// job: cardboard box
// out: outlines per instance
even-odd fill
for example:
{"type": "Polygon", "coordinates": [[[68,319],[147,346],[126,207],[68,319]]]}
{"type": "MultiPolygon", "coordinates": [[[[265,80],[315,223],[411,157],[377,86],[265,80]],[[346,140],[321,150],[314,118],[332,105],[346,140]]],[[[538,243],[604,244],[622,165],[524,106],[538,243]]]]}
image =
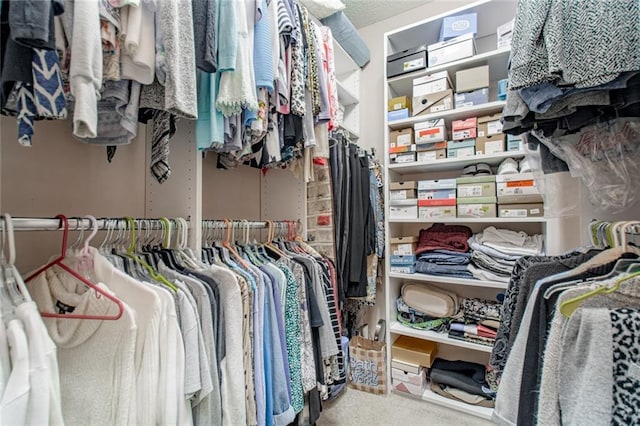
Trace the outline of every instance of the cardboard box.
{"type": "Polygon", "coordinates": [[[497,217],[497,211],[495,203],[489,203],[485,204],[459,204],[457,207],[457,218],[490,218],[497,217]]]}
{"type": "Polygon", "coordinates": [[[532,204],[500,204],[498,207],[499,213],[499,217],[508,218],[515,218],[538,217],[544,217],[544,207],[542,203],[534,203],[532,204]]]}
{"type": "Polygon", "coordinates": [[[413,97],[417,97],[452,89],[452,86],[448,71],[443,71],[420,77],[413,80],[413,97]]]}
{"type": "Polygon", "coordinates": [[[436,161],[437,160],[446,159],[446,149],[436,149],[438,150],[426,151],[417,153],[417,161],[420,162],[436,161]]]}
{"type": "Polygon", "coordinates": [[[498,81],[498,89],[497,100],[501,100],[502,101],[506,100],[508,92],[508,79],[502,79],[498,81]]]}
{"type": "Polygon", "coordinates": [[[417,182],[415,181],[402,181],[398,182],[391,182],[389,185],[389,189],[392,190],[399,190],[412,189],[417,190],[417,182]]]}
{"type": "Polygon", "coordinates": [[[422,367],[416,364],[414,364],[397,360],[392,359],[391,364],[392,368],[396,368],[404,371],[413,373],[414,374],[419,374],[421,370],[422,372],[422,367]]]}
{"type": "Polygon", "coordinates": [[[497,197],[495,196],[482,196],[478,197],[466,197],[458,199],[458,205],[463,204],[497,204],[497,197]]]}
{"type": "Polygon", "coordinates": [[[506,195],[497,197],[500,204],[532,204],[543,203],[543,199],[541,194],[522,194],[520,195],[506,195]]]}
{"type": "Polygon", "coordinates": [[[417,205],[417,199],[415,198],[408,198],[410,199],[394,200],[389,200],[389,205],[394,206],[413,206],[417,205]]]}
{"type": "Polygon", "coordinates": [[[419,152],[441,150],[445,150],[445,152],[444,156],[446,157],[446,153],[447,143],[446,141],[442,141],[440,142],[433,142],[416,144],[416,151],[419,152]]]}
{"type": "Polygon", "coordinates": [[[497,49],[505,48],[511,46],[513,34],[514,18],[508,22],[499,26],[496,33],[497,37],[497,49]]]}
{"type": "Polygon", "coordinates": [[[511,152],[512,151],[522,151],[523,149],[523,141],[521,137],[522,136],[517,136],[508,134],[510,135],[507,135],[507,151],[511,152]]]}
{"type": "Polygon", "coordinates": [[[402,190],[390,191],[390,201],[413,199],[417,198],[417,194],[415,189],[410,189],[406,190],[402,190]]]}
{"type": "Polygon", "coordinates": [[[484,104],[489,102],[489,88],[484,88],[482,89],[478,89],[470,92],[458,93],[455,94],[454,99],[455,109],[459,108],[479,105],[484,104]]]}
{"type": "Polygon", "coordinates": [[[489,68],[488,64],[483,66],[467,69],[456,72],[456,92],[466,92],[489,87],[489,68]]]}
{"type": "Polygon", "coordinates": [[[494,135],[502,133],[503,125],[501,121],[501,113],[496,113],[496,114],[478,117],[478,130],[477,137],[482,137],[494,135]]]}
{"type": "Polygon", "coordinates": [[[413,265],[409,265],[405,266],[390,266],[390,272],[392,273],[411,274],[415,274],[415,266],[413,265]]]}
{"type": "Polygon", "coordinates": [[[404,129],[390,131],[389,135],[390,147],[408,146],[414,143],[414,132],[412,126],[404,129]]]}
{"type": "Polygon", "coordinates": [[[456,218],[456,210],[455,206],[447,206],[425,207],[418,207],[419,219],[430,220],[436,220],[452,218],[456,218]]]}
{"type": "Polygon", "coordinates": [[[476,49],[473,34],[469,33],[449,40],[430,45],[427,47],[428,53],[428,67],[431,67],[451,62],[470,57],[475,55],[476,49]]]}
{"type": "Polygon", "coordinates": [[[504,134],[499,134],[490,136],[478,137],[476,140],[476,154],[480,155],[484,155],[496,153],[504,152],[506,147],[504,134]]]}
{"type": "Polygon", "coordinates": [[[411,152],[416,152],[416,145],[414,144],[409,144],[411,145],[403,146],[390,146],[389,151],[390,154],[404,153],[411,152]]]}
{"type": "Polygon", "coordinates": [[[456,206],[456,197],[451,199],[418,199],[418,207],[431,207],[452,206],[456,206]]]}
{"type": "Polygon", "coordinates": [[[467,139],[460,141],[449,141],[447,148],[447,158],[459,158],[466,157],[475,156],[475,147],[476,139],[467,139]]]}
{"type": "Polygon", "coordinates": [[[472,34],[474,37],[477,32],[477,13],[468,13],[460,15],[444,17],[442,23],[440,32],[439,41],[444,41],[467,34],[472,34]]]}
{"type": "Polygon", "coordinates": [[[416,261],[416,256],[414,255],[391,255],[390,258],[390,265],[397,266],[401,266],[414,265],[416,261]]]}
{"type": "Polygon", "coordinates": [[[542,202],[540,191],[535,182],[533,173],[521,173],[509,175],[500,175],[496,176],[498,202],[502,204],[512,204],[535,203],[542,202]],[[506,197],[528,197],[526,198],[505,198],[506,197]],[[531,199],[534,201],[526,201],[531,199]]]}
{"type": "Polygon", "coordinates": [[[408,73],[414,71],[424,69],[427,67],[427,53],[425,45],[421,45],[398,52],[387,56],[387,78],[408,73]]]}
{"type": "Polygon", "coordinates": [[[465,120],[456,120],[452,122],[452,140],[462,140],[467,139],[476,138],[477,134],[477,130],[478,120],[476,117],[472,117],[465,120]]]}
{"type": "Polygon", "coordinates": [[[444,189],[447,190],[451,189],[455,189],[457,182],[455,178],[450,179],[428,180],[422,180],[417,182],[417,188],[419,191],[430,190],[440,190],[444,189]]]}
{"type": "Polygon", "coordinates": [[[444,119],[436,119],[414,124],[415,139],[416,143],[431,143],[445,141],[447,138],[445,123],[444,119]]]}
{"type": "Polygon", "coordinates": [[[414,152],[406,152],[404,153],[396,153],[390,154],[390,162],[393,163],[399,164],[404,163],[415,162],[416,160],[416,153],[414,152]]]}
{"type": "Polygon", "coordinates": [[[408,336],[401,336],[393,342],[391,350],[393,359],[398,361],[417,365],[428,368],[431,366],[437,354],[438,345],[434,342],[408,336]]]}
{"type": "Polygon", "coordinates": [[[396,368],[392,368],[392,386],[396,391],[403,392],[413,395],[422,396],[426,388],[427,384],[426,376],[422,370],[417,374],[396,368]]]}
{"type": "Polygon", "coordinates": [[[417,116],[427,114],[441,112],[453,109],[453,90],[446,90],[437,92],[421,96],[413,97],[413,116],[417,116]]]}
{"type": "Polygon", "coordinates": [[[408,118],[410,117],[410,110],[407,108],[388,112],[388,122],[390,122],[408,118]]]}
{"type": "Polygon", "coordinates": [[[431,200],[454,199],[455,201],[456,195],[456,188],[450,189],[436,189],[418,190],[418,200],[431,200]]]}
{"type": "Polygon", "coordinates": [[[478,176],[476,177],[462,177],[457,179],[457,195],[458,199],[474,197],[496,197],[496,189],[495,176],[478,176]]]}
{"type": "Polygon", "coordinates": [[[417,219],[418,215],[417,216],[418,210],[417,201],[415,206],[395,206],[389,205],[389,218],[392,219],[417,219]]]}
{"type": "Polygon", "coordinates": [[[411,243],[409,244],[391,244],[390,246],[391,254],[394,255],[414,255],[416,250],[417,250],[417,243],[411,243]]]}
{"type": "Polygon", "coordinates": [[[401,97],[396,97],[389,100],[388,103],[388,111],[394,111],[402,109],[411,109],[411,100],[409,97],[405,96],[399,96],[401,97]]]}
{"type": "Polygon", "coordinates": [[[409,236],[407,237],[392,237],[390,241],[390,247],[392,255],[414,255],[417,248],[418,236],[409,236]]]}

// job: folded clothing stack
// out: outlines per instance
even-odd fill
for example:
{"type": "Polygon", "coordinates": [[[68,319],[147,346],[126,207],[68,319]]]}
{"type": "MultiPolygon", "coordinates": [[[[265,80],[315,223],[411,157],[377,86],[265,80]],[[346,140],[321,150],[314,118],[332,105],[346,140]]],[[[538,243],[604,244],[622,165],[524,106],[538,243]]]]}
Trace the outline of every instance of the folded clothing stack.
{"type": "Polygon", "coordinates": [[[490,390],[485,380],[485,368],[480,364],[464,361],[448,361],[440,358],[436,358],[430,369],[429,374],[431,381],[431,390],[435,393],[448,398],[464,402],[469,404],[493,408],[494,404],[495,393],[490,390]]]}
{"type": "Polygon", "coordinates": [[[416,252],[417,258],[414,270],[418,273],[465,278],[473,278],[472,274],[468,269],[471,259],[468,240],[472,235],[471,229],[466,226],[448,225],[437,223],[428,228],[420,231],[416,252]]]}
{"type": "Polygon", "coordinates": [[[482,299],[472,298],[466,298],[462,300],[461,309],[462,318],[452,321],[449,326],[449,337],[474,343],[492,346],[495,342],[496,334],[500,323],[501,315],[501,304],[496,302],[482,299]]]}
{"type": "Polygon", "coordinates": [[[504,229],[500,229],[490,226],[481,233],[473,235],[468,241],[469,246],[472,250],[471,261],[467,268],[471,275],[477,279],[504,282],[509,282],[510,276],[517,259],[523,256],[538,256],[544,254],[543,239],[541,235],[530,236],[521,231],[518,232],[504,229]]]}
{"type": "Polygon", "coordinates": [[[410,307],[406,304],[401,296],[396,300],[397,314],[397,318],[398,322],[408,327],[423,330],[432,330],[438,332],[446,332],[451,318],[447,317],[439,318],[431,316],[410,307]]]}
{"type": "Polygon", "coordinates": [[[401,296],[396,300],[397,314],[397,318],[400,323],[406,326],[418,329],[429,330],[446,333],[449,323],[453,317],[457,317],[460,310],[460,305],[458,296],[454,293],[435,287],[419,284],[410,283],[402,285],[401,296]]]}

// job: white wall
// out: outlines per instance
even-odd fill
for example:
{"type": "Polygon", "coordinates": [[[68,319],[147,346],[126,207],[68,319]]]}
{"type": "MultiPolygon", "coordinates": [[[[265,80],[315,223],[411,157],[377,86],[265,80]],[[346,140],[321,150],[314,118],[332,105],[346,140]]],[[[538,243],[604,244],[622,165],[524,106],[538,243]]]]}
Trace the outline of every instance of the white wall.
{"type": "MultiPolygon", "coordinates": [[[[473,0],[433,0],[424,5],[377,23],[358,29],[359,33],[371,51],[371,61],[362,71],[361,77],[360,104],[360,115],[361,119],[359,144],[366,148],[375,148],[377,159],[383,159],[384,134],[386,130],[384,126],[384,92],[385,88],[384,75],[384,69],[386,62],[384,55],[384,33],[428,18],[473,3],[473,0]]],[[[393,8],[393,2],[389,2],[389,7],[393,8]]]]}

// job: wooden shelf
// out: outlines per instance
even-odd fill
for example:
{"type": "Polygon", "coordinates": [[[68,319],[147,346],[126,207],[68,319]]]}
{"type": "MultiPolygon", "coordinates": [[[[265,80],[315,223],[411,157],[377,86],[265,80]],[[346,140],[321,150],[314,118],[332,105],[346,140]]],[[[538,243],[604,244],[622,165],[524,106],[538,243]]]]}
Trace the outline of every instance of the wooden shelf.
{"type": "Polygon", "coordinates": [[[439,276],[417,273],[413,274],[395,273],[391,272],[388,274],[389,278],[394,278],[415,281],[456,285],[472,287],[489,288],[505,289],[508,287],[508,283],[501,282],[459,278],[453,277],[439,276]]]}
{"type": "Polygon", "coordinates": [[[436,119],[444,118],[446,123],[447,128],[451,128],[451,122],[456,120],[465,119],[470,117],[495,114],[501,112],[506,104],[506,101],[494,101],[484,104],[473,106],[453,109],[446,111],[429,114],[415,116],[404,119],[388,122],[389,129],[396,130],[414,126],[414,124],[436,119]]]}
{"type": "Polygon", "coordinates": [[[422,396],[413,395],[395,390],[391,390],[396,394],[410,398],[418,399],[456,410],[488,420],[492,418],[493,409],[484,407],[480,407],[444,397],[436,394],[427,388],[422,396]]]}
{"type": "Polygon", "coordinates": [[[434,223],[457,224],[465,224],[486,223],[490,224],[511,223],[546,223],[547,219],[542,217],[526,218],[503,218],[498,217],[494,218],[454,218],[434,220],[420,219],[395,219],[389,218],[388,223],[406,223],[425,224],[434,223]]]}
{"type": "Polygon", "coordinates": [[[349,90],[341,81],[338,80],[336,81],[337,85],[338,97],[340,104],[346,107],[352,105],[359,103],[358,97],[349,90]]]}
{"type": "Polygon", "coordinates": [[[434,160],[423,162],[416,162],[396,164],[390,164],[388,169],[402,175],[409,174],[457,170],[461,171],[465,167],[472,164],[485,163],[493,166],[497,166],[507,158],[522,158],[526,154],[522,151],[509,151],[493,154],[477,155],[469,157],[457,158],[450,158],[438,160],[434,160]]]}
{"type": "Polygon", "coordinates": [[[390,330],[392,334],[396,334],[409,336],[417,338],[436,342],[448,345],[482,352],[491,353],[493,348],[490,346],[467,342],[466,341],[449,338],[447,334],[434,332],[429,330],[419,330],[404,326],[394,319],[391,323],[390,330]]]}
{"type": "Polygon", "coordinates": [[[489,65],[490,75],[490,81],[496,81],[502,79],[507,78],[507,68],[510,51],[510,47],[499,49],[476,55],[472,57],[436,66],[395,77],[389,78],[387,81],[389,86],[397,96],[401,96],[405,95],[411,97],[413,92],[413,79],[445,70],[449,72],[449,77],[454,81],[456,72],[465,69],[485,65],[489,65]]]}

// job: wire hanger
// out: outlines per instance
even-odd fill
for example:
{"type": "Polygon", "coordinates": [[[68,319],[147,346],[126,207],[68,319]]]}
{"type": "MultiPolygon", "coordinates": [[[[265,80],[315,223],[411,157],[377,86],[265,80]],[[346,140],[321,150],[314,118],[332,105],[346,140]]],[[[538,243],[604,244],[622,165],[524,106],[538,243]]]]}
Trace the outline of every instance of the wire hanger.
{"type": "Polygon", "coordinates": [[[63,228],[63,238],[60,256],[47,264],[26,278],[25,282],[28,282],[40,274],[54,266],[58,266],[72,276],[101,295],[115,303],[118,307],[118,313],[115,315],[100,315],[64,314],[58,314],[46,312],[41,312],[41,316],[51,318],[74,319],[101,320],[116,320],[122,317],[124,310],[123,302],[111,294],[90,281],[64,263],[63,262],[67,254],[67,245],[69,229],[68,219],[63,215],[57,215],[56,217],[61,220],[61,224],[63,228]]]}

